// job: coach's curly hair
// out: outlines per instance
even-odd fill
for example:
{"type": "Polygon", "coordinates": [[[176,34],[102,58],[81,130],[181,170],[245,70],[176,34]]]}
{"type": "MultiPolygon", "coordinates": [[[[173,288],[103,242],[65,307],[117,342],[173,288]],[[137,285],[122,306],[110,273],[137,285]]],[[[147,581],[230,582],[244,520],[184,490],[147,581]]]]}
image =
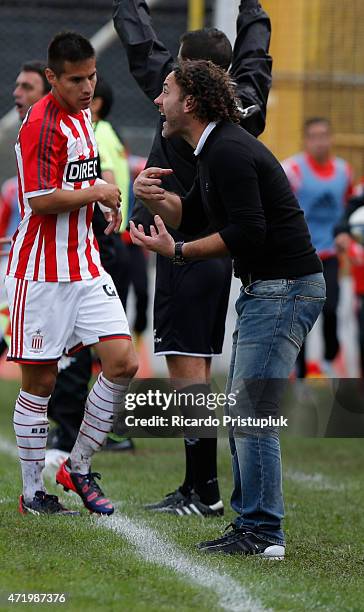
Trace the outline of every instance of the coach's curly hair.
{"type": "Polygon", "coordinates": [[[240,118],[237,103],[234,83],[225,71],[210,61],[202,60],[184,60],[175,65],[174,72],[175,79],[182,92],[182,98],[189,95],[194,98],[195,104],[193,110],[195,117],[202,121],[216,121],[225,120],[239,124],[240,118]]]}

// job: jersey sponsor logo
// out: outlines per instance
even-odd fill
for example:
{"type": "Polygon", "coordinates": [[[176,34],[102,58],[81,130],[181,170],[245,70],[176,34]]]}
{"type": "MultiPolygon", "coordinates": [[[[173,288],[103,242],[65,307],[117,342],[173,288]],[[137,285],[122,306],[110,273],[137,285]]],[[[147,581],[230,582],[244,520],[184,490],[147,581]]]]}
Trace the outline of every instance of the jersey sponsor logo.
{"type": "Polygon", "coordinates": [[[44,338],[40,330],[37,330],[35,334],[32,337],[31,348],[31,352],[38,353],[44,352],[43,351],[43,344],[44,338]]]}
{"type": "Polygon", "coordinates": [[[67,168],[66,175],[66,182],[78,182],[95,179],[97,178],[97,158],[91,158],[93,159],[74,161],[76,162],[70,162],[67,168]]]}
{"type": "Polygon", "coordinates": [[[115,289],[112,285],[107,284],[102,286],[105,293],[108,297],[117,297],[117,295],[115,289]]]}

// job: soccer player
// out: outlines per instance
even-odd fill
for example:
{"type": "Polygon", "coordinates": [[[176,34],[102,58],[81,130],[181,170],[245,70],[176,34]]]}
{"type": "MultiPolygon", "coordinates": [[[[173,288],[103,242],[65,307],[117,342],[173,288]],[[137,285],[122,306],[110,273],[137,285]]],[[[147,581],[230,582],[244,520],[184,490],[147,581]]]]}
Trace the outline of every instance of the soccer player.
{"type": "MultiPolygon", "coordinates": [[[[53,460],[71,450],[77,437],[84,413],[84,407],[92,371],[92,362],[91,349],[87,347],[70,358],[63,359],[60,364],[60,371],[55,389],[49,402],[48,413],[57,424],[56,428],[50,430],[48,438],[48,448],[57,449],[46,457],[46,462],[50,455],[53,460]],[[56,450],[63,452],[57,454],[56,450]]],[[[130,187],[130,176],[127,156],[123,145],[109,122],[105,120],[111,109],[113,100],[112,90],[108,83],[98,75],[90,110],[99,155],[101,178],[107,182],[118,185],[123,195],[122,209],[123,227],[128,219],[128,199],[130,187]]],[[[99,207],[95,207],[92,226],[99,246],[102,265],[112,278],[125,310],[130,273],[129,269],[130,261],[127,248],[121,240],[119,234],[104,235],[105,221],[99,207]]],[[[121,439],[110,433],[102,450],[129,450],[135,448],[131,439],[121,439]]]]}
{"type": "Polygon", "coordinates": [[[56,477],[58,483],[78,493],[87,509],[98,514],[112,514],[113,506],[95,480],[101,475],[91,472],[91,457],[102,445],[122,407],[124,393],[138,366],[125,314],[111,278],[102,268],[98,248],[91,226],[94,204],[100,202],[109,223],[105,232],[118,231],[120,224],[120,191],[116,185],[97,183],[97,147],[92,127],[89,108],[96,83],[96,61],[94,49],[87,39],[76,33],[66,32],[55,36],[49,45],[46,75],[52,89],[50,93],[32,106],[25,118],[16,143],[21,221],[14,236],[7,269],[6,286],[12,321],[12,339],[8,358],[21,364],[22,386],[15,405],[14,424],[23,478],[23,493],[20,497],[20,511],[32,513],[70,513],[59,502],[57,497],[46,492],[42,477],[48,428],[47,405],[57,377],[57,363],[65,348],[71,354],[84,346],[94,345],[102,364],[102,370],[86,402],[85,414],[77,440],[68,460],[62,465],[56,477]]]}
{"type": "MultiPolygon", "coordinates": [[[[185,261],[220,256],[231,256],[234,260],[235,275],[242,280],[242,289],[236,304],[237,317],[226,395],[235,394],[236,406],[227,406],[228,413],[233,417],[278,415],[284,380],[288,378],[296,360],[301,344],[320,313],[325,299],[325,286],[321,263],[311,242],[305,219],[281,166],[269,150],[238,125],[239,117],[234,88],[227,74],[211,62],[192,61],[181,63],[165,80],[162,92],[155,101],[163,117],[163,136],[167,139],[180,135],[191,145],[198,160],[198,174],[190,192],[183,198],[162,188],[160,177],[170,173],[171,169],[149,168],[141,173],[134,183],[134,192],[155,214],[156,229],[151,227],[151,236],[146,235],[141,224],[137,228],[131,221],[131,234],[134,241],[163,255],[182,267],[185,261]],[[166,229],[161,217],[169,225],[191,236],[207,231],[205,237],[187,242],[175,241],[166,229]]],[[[209,552],[236,553],[246,555],[258,554],[267,558],[284,559],[285,543],[281,522],[284,515],[279,437],[277,427],[249,427],[242,420],[233,427],[234,442],[232,446],[235,490],[241,492],[241,510],[231,529],[221,538],[200,544],[200,549],[209,552]]]]}
{"type": "MultiPolygon", "coordinates": [[[[213,356],[221,353],[223,342],[231,279],[231,260],[216,257],[208,261],[196,260],[181,268],[172,265],[169,260],[158,255],[154,305],[154,354],[166,357],[170,378],[179,382],[181,393],[200,392],[209,393],[211,362],[213,356]]],[[[241,106],[245,109],[250,108],[250,112],[242,111],[240,118],[245,128],[257,137],[264,130],[267,99],[271,82],[271,59],[268,53],[270,40],[270,20],[257,0],[241,0],[237,22],[237,38],[233,49],[224,33],[214,28],[187,32],[181,37],[179,55],[186,59],[209,59],[230,72],[237,84],[237,92],[241,106]]],[[[114,25],[127,53],[130,71],[145,94],[153,101],[161,90],[164,79],[172,69],[174,59],[154,31],[147,4],[144,0],[114,0],[114,25]]],[[[160,501],[146,505],[147,509],[187,516],[195,515],[214,516],[224,513],[217,477],[216,438],[186,437],[184,441],[186,467],[184,481],[177,489],[160,501]]],[[[162,137],[162,120],[159,120],[147,166],[166,166],[173,169],[173,174],[163,177],[165,187],[183,196],[191,188],[196,172],[196,159],[189,143],[179,137],[166,140],[162,137]]],[[[136,222],[142,222],[147,232],[153,220],[138,201],[132,215],[136,222]]],[[[183,240],[183,233],[174,233],[175,240],[183,240]]]]}
{"type": "MultiPolygon", "coordinates": [[[[283,162],[283,166],[293,189],[304,212],[312,237],[313,243],[322,261],[327,290],[327,299],[323,311],[324,360],[322,368],[327,375],[335,376],[333,363],[339,351],[339,342],[337,334],[337,311],[339,296],[338,274],[339,264],[334,242],[334,229],[342,215],[349,195],[352,189],[352,172],[348,162],[332,155],[332,129],[329,120],[325,118],[317,117],[306,119],[304,126],[304,152],[296,154],[283,162]]],[[[304,350],[299,355],[300,369],[300,375],[305,375],[304,350]]]]}

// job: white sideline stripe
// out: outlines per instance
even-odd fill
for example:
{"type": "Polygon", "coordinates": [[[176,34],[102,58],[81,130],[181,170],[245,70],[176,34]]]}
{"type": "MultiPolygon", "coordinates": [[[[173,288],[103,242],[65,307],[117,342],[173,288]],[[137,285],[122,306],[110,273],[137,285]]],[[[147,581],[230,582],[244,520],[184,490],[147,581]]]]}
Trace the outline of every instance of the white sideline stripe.
{"type": "Polygon", "coordinates": [[[285,473],[285,477],[297,483],[302,484],[310,488],[320,490],[324,490],[341,491],[345,489],[344,485],[335,483],[321,473],[317,473],[309,474],[299,471],[293,470],[287,470],[285,473]]]}
{"type": "MultiPolygon", "coordinates": [[[[228,575],[215,570],[205,561],[200,560],[196,562],[193,558],[178,550],[177,546],[165,538],[161,538],[146,524],[134,521],[123,515],[118,514],[110,517],[92,519],[93,526],[110,529],[122,536],[129,542],[136,547],[141,557],[147,562],[171,569],[189,581],[203,587],[215,591],[219,599],[218,603],[221,608],[230,612],[269,612],[269,608],[264,608],[258,600],[252,598],[245,588],[228,575]]],[[[16,446],[0,436],[0,451],[14,458],[18,457],[16,446]]]]}
{"type": "MultiPolygon", "coordinates": [[[[103,527],[114,531],[123,537],[136,548],[140,556],[147,562],[171,569],[184,578],[191,582],[215,592],[218,597],[218,604],[221,608],[230,612],[265,612],[269,609],[263,607],[258,600],[252,598],[244,587],[228,575],[217,570],[204,560],[196,560],[179,550],[177,546],[165,538],[160,537],[148,524],[141,521],[135,521],[124,515],[114,515],[101,520],[103,527]]],[[[98,523],[100,526],[100,519],[95,519],[98,523]]]]}

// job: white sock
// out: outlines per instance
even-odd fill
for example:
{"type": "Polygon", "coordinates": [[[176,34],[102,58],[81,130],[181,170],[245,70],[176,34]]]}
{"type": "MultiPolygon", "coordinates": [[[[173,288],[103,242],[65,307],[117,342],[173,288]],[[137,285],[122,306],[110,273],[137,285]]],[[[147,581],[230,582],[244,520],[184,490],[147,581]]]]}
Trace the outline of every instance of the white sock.
{"type": "Polygon", "coordinates": [[[21,389],[15,405],[14,416],[13,421],[22,473],[23,483],[23,496],[25,501],[30,502],[38,490],[45,491],[42,474],[45,463],[45,455],[48,430],[47,408],[50,397],[41,397],[25,392],[21,389]]]}
{"type": "Polygon", "coordinates": [[[77,473],[86,474],[89,472],[92,455],[101,448],[113,426],[113,417],[114,413],[120,410],[120,407],[123,403],[123,398],[128,386],[120,385],[108,381],[101,372],[93,387],[90,392],[86,402],[84,418],[82,422],[78,436],[70,456],[72,471],[77,473]]]}

